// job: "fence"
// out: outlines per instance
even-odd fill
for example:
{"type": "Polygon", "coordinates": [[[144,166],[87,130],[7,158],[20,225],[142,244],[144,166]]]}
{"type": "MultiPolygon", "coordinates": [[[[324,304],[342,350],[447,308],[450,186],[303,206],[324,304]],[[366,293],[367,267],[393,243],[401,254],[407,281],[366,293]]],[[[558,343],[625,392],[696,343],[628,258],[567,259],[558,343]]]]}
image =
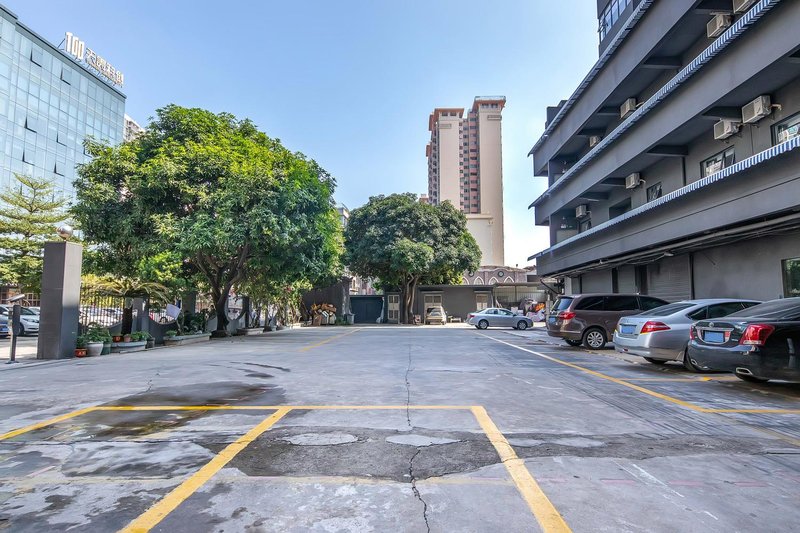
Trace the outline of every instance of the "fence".
{"type": "Polygon", "coordinates": [[[80,296],[79,323],[82,329],[86,328],[91,324],[95,324],[107,328],[112,328],[121,324],[125,305],[125,299],[121,297],[111,296],[81,287],[80,296]]]}

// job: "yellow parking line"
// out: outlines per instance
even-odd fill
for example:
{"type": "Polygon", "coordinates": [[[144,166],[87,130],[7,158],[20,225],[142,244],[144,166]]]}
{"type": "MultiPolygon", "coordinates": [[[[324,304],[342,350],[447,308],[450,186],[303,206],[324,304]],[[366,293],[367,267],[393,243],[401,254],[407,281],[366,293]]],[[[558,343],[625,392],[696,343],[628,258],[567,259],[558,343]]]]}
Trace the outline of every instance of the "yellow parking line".
{"type": "Polygon", "coordinates": [[[300,349],[299,352],[305,352],[312,349],[323,345],[351,334],[355,333],[359,331],[364,328],[358,328],[339,334],[335,335],[324,340],[300,349]]]}
{"type": "Polygon", "coordinates": [[[712,378],[707,377],[689,378],[665,378],[654,377],[650,378],[621,378],[625,381],[629,382],[633,381],[642,382],[707,382],[712,381],[712,378]]]}
{"type": "Polygon", "coordinates": [[[572,531],[562,517],[544,493],[526,467],[523,460],[519,458],[504,436],[490,418],[484,407],[480,406],[472,406],[471,411],[498,453],[502,461],[517,487],[542,529],[544,533],[567,533],[572,531]]]}
{"type": "Polygon", "coordinates": [[[219,410],[273,410],[287,408],[293,410],[404,410],[408,409],[415,410],[469,410],[472,406],[446,405],[327,405],[210,405],[205,406],[167,405],[142,405],[140,406],[100,406],[90,409],[100,411],[159,411],[206,410],[210,411],[219,410]]]}
{"type": "Polygon", "coordinates": [[[82,409],[73,411],[60,416],[14,430],[8,432],[0,435],[0,441],[12,438],[22,434],[70,419],[95,410],[94,406],[82,409]]]}
{"type": "Polygon", "coordinates": [[[780,414],[795,414],[800,413],[799,409],[719,409],[702,407],[695,404],[630,383],[626,380],[607,375],[596,371],[531,350],[507,342],[478,332],[478,334],[492,340],[529,353],[556,363],[573,368],[597,377],[607,380],[668,402],[676,404],[694,411],[706,413],[757,413],[780,414]]]}
{"type": "Polygon", "coordinates": [[[280,408],[244,435],[226,447],[209,462],[127,526],[121,532],[126,533],[137,533],[149,531],[159,523],[170,513],[195,492],[239,453],[263,433],[271,427],[292,409],[286,408],[280,408]]]}

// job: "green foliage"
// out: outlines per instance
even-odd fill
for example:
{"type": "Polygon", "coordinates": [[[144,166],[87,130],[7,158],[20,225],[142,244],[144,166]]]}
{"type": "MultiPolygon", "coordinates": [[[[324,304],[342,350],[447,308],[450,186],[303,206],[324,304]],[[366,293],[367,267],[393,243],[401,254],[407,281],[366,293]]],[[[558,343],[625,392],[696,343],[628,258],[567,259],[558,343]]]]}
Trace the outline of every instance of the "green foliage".
{"type": "Polygon", "coordinates": [[[137,342],[146,341],[152,338],[148,332],[140,331],[135,332],[131,332],[130,337],[132,342],[137,342]]]}
{"type": "Polygon", "coordinates": [[[78,201],[75,213],[87,238],[107,256],[114,275],[163,276],[156,281],[176,285],[178,279],[195,287],[197,275],[207,283],[216,308],[219,330],[228,322],[223,308],[229,293],[251,280],[268,283],[289,278],[315,281],[327,277],[338,268],[342,238],[332,201],[335,180],[312,160],[284,148],[279,142],[258,131],[250,120],[236,120],[232,115],[170,105],[157,111],[157,116],[145,133],[133,141],[114,148],[88,141],[86,145],[94,160],[81,167],[75,184],[78,201]]]}
{"type": "Polygon", "coordinates": [[[25,292],[39,292],[42,272],[44,242],[55,239],[57,226],[66,219],[66,200],[56,191],[52,181],[19,175],[15,175],[15,182],[0,194],[0,281],[6,284],[19,285],[25,292]]]}
{"type": "Polygon", "coordinates": [[[112,342],[112,337],[108,329],[100,326],[96,324],[90,324],[86,332],[83,336],[85,342],[112,342]]]}
{"type": "Polygon", "coordinates": [[[178,331],[173,329],[169,330],[167,330],[164,334],[165,337],[173,337],[178,335],[178,331]]]}
{"type": "Polygon", "coordinates": [[[112,276],[101,277],[93,275],[87,275],[82,278],[82,286],[90,291],[109,296],[125,298],[148,298],[153,301],[158,303],[162,303],[171,301],[171,296],[167,287],[158,283],[143,281],[136,278],[122,277],[110,277],[112,276]]]}
{"type": "Polygon", "coordinates": [[[367,204],[352,211],[345,234],[346,262],[352,272],[363,277],[377,278],[382,289],[401,289],[405,294],[405,306],[410,316],[413,299],[413,291],[419,283],[447,283],[460,279],[463,272],[477,269],[480,262],[480,249],[466,228],[466,216],[447,202],[437,206],[420,203],[414,194],[406,193],[372,197],[367,204]]]}

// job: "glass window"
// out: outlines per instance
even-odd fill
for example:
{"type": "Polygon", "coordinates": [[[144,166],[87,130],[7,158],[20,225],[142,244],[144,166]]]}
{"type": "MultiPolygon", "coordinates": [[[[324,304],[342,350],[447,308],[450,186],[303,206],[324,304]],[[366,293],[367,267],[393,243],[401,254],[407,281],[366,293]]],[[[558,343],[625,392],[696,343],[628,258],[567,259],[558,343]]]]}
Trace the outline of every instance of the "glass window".
{"type": "Polygon", "coordinates": [[[800,297],[800,258],[793,258],[791,259],[782,260],[782,268],[784,284],[784,297],[800,297]]]}
{"type": "Polygon", "coordinates": [[[657,317],[664,316],[668,316],[687,309],[694,306],[690,303],[676,303],[658,307],[653,309],[647,313],[647,316],[657,317]]]}
{"type": "Polygon", "coordinates": [[[742,304],[738,302],[729,302],[727,303],[716,304],[709,306],[708,314],[708,319],[720,318],[742,310],[742,304]]]}
{"type": "Polygon", "coordinates": [[[662,183],[659,182],[647,188],[646,193],[647,198],[647,202],[655,201],[654,200],[661,197],[663,193],[662,187],[662,183]]]}
{"type": "Polygon", "coordinates": [[[704,306],[699,309],[687,315],[691,319],[696,321],[703,320],[708,318],[708,306],[704,306]]]}
{"type": "Polygon", "coordinates": [[[554,304],[552,308],[552,312],[567,310],[570,306],[574,298],[566,297],[560,297],[554,304]]]}
{"type": "Polygon", "coordinates": [[[639,304],[636,296],[609,296],[605,298],[605,311],[622,311],[635,310],[639,308],[639,304]]]}
{"type": "Polygon", "coordinates": [[[32,46],[30,58],[31,62],[41,67],[44,62],[44,54],[42,49],[34,45],[32,46]]]}
{"type": "Polygon", "coordinates": [[[640,296],[639,298],[641,302],[641,309],[646,311],[651,310],[656,308],[667,304],[667,302],[658,298],[644,296],[640,296]]]}
{"type": "Polygon", "coordinates": [[[35,117],[29,116],[26,119],[25,124],[25,128],[29,130],[30,131],[34,132],[38,131],[38,121],[35,117]]]}
{"type": "Polygon", "coordinates": [[[604,296],[590,296],[584,298],[579,301],[575,308],[577,310],[591,310],[598,311],[604,309],[604,296]]]}
{"type": "Polygon", "coordinates": [[[705,177],[720,171],[734,164],[735,162],[735,151],[732,146],[724,151],[717,154],[706,160],[701,163],[701,177],[705,177]]]}
{"type": "Polygon", "coordinates": [[[72,74],[71,70],[67,67],[63,65],[61,75],[61,80],[67,84],[70,85],[72,80],[72,74]]]}
{"type": "MultiPolygon", "coordinates": [[[[800,300],[793,298],[776,300],[757,305],[730,315],[728,318],[738,317],[743,318],[757,318],[783,320],[796,320],[800,319],[800,300]]],[[[796,294],[800,294],[799,290],[796,294]]]]}
{"type": "Polygon", "coordinates": [[[800,135],[800,113],[799,113],[773,126],[773,144],[778,144],[792,139],[800,135]]]}

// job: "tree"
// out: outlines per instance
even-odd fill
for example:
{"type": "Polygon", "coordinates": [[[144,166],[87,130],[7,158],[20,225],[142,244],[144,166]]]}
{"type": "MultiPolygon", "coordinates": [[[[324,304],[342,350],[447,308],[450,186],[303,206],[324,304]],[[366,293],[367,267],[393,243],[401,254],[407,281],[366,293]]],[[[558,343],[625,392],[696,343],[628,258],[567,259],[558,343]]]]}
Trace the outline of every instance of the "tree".
{"type": "Polygon", "coordinates": [[[452,283],[456,280],[460,280],[464,271],[477,269],[480,261],[480,249],[466,227],[466,216],[448,202],[436,206],[420,203],[413,193],[371,197],[367,204],[352,211],[345,233],[346,263],[352,272],[363,277],[377,278],[383,288],[399,289],[402,293],[407,322],[413,322],[413,307],[416,288],[420,283],[452,283]]]}
{"type": "Polygon", "coordinates": [[[15,174],[15,182],[0,194],[0,263],[0,279],[5,283],[19,286],[24,291],[39,292],[41,283],[44,243],[55,238],[57,226],[66,219],[66,199],[56,191],[53,182],[46,179],[29,177],[15,174]]]}
{"type": "Polygon", "coordinates": [[[188,268],[183,277],[198,276],[208,285],[217,317],[217,335],[224,334],[227,323],[226,305],[229,294],[251,278],[278,276],[287,271],[303,277],[312,277],[336,267],[339,251],[332,252],[325,244],[337,238],[338,227],[327,223],[335,216],[332,198],[335,180],[312,160],[284,148],[279,141],[259,132],[250,120],[237,120],[233,115],[171,105],[157,111],[157,116],[143,135],[114,148],[88,140],[86,145],[94,160],[78,169],[76,216],[88,241],[96,244],[106,257],[103,263],[116,274],[132,275],[154,265],[148,259],[169,252],[188,268]]]}
{"type": "Polygon", "coordinates": [[[88,275],[82,278],[82,286],[93,292],[124,299],[121,329],[122,335],[131,333],[133,313],[133,298],[148,298],[152,301],[164,303],[169,301],[170,293],[167,287],[159,283],[143,281],[139,279],[126,277],[100,277],[93,275],[88,275]]]}

